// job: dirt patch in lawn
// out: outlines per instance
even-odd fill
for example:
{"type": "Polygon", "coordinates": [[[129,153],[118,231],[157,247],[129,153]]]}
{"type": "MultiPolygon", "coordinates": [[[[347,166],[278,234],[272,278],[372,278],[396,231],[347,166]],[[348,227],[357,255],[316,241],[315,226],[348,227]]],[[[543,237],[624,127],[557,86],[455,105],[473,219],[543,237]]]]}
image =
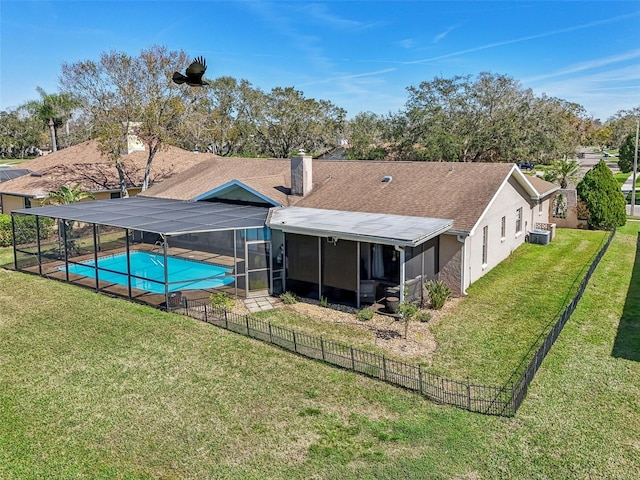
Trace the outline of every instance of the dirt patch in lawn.
{"type": "MultiPolygon", "coordinates": [[[[430,318],[427,322],[423,322],[414,320],[409,322],[406,339],[404,338],[405,322],[386,315],[375,313],[372,319],[365,321],[358,319],[353,309],[338,305],[332,305],[325,307],[313,301],[302,301],[292,304],[285,304],[279,300],[275,302],[275,308],[289,309],[304,317],[308,317],[316,322],[327,324],[346,325],[356,329],[362,329],[364,338],[368,338],[375,346],[389,352],[391,356],[410,362],[420,362],[427,365],[431,364],[431,355],[438,347],[431,329],[436,324],[446,315],[456,308],[462,298],[450,298],[441,310],[435,310],[425,309],[430,313],[430,318]]],[[[237,301],[233,309],[235,313],[242,315],[251,314],[242,301],[237,301]]],[[[345,344],[354,344],[351,338],[335,339],[345,344]]],[[[322,336],[322,334],[305,329],[306,333],[322,336]]]]}
{"type": "MultiPolygon", "coordinates": [[[[384,349],[394,356],[404,360],[414,362],[418,361],[429,365],[431,354],[438,348],[430,327],[437,322],[458,303],[458,299],[450,299],[441,311],[429,310],[431,317],[428,322],[410,321],[407,330],[407,338],[405,338],[405,322],[392,317],[376,313],[372,319],[366,321],[360,320],[352,311],[342,311],[336,308],[327,308],[313,303],[301,302],[282,306],[294,311],[300,315],[310,318],[317,322],[332,324],[345,324],[357,329],[362,329],[377,347],[384,349]]],[[[345,339],[343,343],[352,343],[345,339]]]]}

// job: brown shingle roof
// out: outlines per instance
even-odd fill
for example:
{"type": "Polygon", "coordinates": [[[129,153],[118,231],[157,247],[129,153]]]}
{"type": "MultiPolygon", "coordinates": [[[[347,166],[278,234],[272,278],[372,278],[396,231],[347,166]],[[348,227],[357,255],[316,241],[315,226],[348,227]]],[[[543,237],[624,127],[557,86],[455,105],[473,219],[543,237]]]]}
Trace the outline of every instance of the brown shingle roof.
{"type": "MultiPolygon", "coordinates": [[[[305,198],[287,195],[290,184],[290,161],[286,159],[226,158],[216,157],[205,164],[199,164],[145,192],[145,196],[190,200],[234,180],[244,183],[251,188],[285,206],[292,205],[303,207],[360,212],[381,213],[449,219],[454,219],[453,229],[460,231],[470,231],[510,173],[515,170],[514,164],[498,163],[397,162],[313,160],[313,189],[305,198]],[[393,177],[390,182],[383,182],[385,176],[393,177]]],[[[541,193],[556,187],[537,178],[535,188],[541,193]]]]}
{"type": "Polygon", "coordinates": [[[306,197],[299,200],[295,205],[340,210],[383,213],[449,219],[454,219],[453,230],[465,231],[471,230],[513,167],[512,164],[423,162],[375,162],[314,162],[314,188],[306,197]],[[385,176],[391,176],[391,182],[383,182],[385,176]]]}
{"type": "Polygon", "coordinates": [[[144,195],[160,198],[169,198],[185,200],[190,200],[234,180],[238,180],[251,188],[283,205],[287,205],[287,196],[290,186],[290,159],[238,158],[214,157],[211,161],[194,165],[182,174],[169,179],[147,191],[144,195]]]}
{"type": "MultiPolygon", "coordinates": [[[[83,189],[91,191],[117,190],[119,186],[119,178],[115,163],[100,154],[97,141],[91,140],[20,164],[20,168],[28,169],[37,174],[27,175],[4,182],[0,185],[0,192],[5,193],[32,196],[46,196],[50,191],[57,190],[63,185],[72,186],[79,182],[83,189]]],[[[156,183],[164,181],[196,164],[205,163],[207,159],[212,159],[214,155],[194,153],[170,146],[156,153],[153,161],[151,173],[151,182],[156,183]]],[[[129,186],[141,186],[148,155],[146,151],[137,151],[122,156],[129,186]]]]}
{"type": "Polygon", "coordinates": [[[545,196],[559,189],[560,187],[554,183],[548,182],[537,176],[533,175],[527,175],[527,178],[537,191],[543,196],[545,196]]]}

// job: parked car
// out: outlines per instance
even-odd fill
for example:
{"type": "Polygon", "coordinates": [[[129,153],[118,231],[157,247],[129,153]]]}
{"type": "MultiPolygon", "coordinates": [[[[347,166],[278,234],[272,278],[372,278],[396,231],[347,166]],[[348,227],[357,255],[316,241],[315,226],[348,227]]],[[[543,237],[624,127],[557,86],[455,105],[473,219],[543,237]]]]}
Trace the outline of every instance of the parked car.
{"type": "Polygon", "coordinates": [[[528,162],[518,162],[517,165],[520,169],[525,170],[532,170],[536,167],[535,166],[533,163],[526,161],[528,162]]]}

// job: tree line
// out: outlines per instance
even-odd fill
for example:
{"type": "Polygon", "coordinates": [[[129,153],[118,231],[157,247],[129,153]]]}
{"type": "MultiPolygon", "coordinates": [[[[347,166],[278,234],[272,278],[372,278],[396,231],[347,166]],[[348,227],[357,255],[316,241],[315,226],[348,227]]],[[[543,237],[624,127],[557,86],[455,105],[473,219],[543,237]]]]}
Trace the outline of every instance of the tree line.
{"type": "Polygon", "coordinates": [[[640,113],[640,106],[619,112],[605,122],[588,117],[583,106],[560,99],[534,93],[509,76],[485,72],[472,76],[438,77],[407,88],[408,97],[404,108],[384,115],[361,111],[349,120],[345,110],[329,101],[309,98],[293,87],[277,87],[266,93],[246,80],[224,77],[207,80],[210,86],[194,89],[171,82],[172,72],[183,70],[190,60],[184,51],[170,51],[162,46],[153,46],[133,56],[120,52],[104,52],[99,59],[62,64],[59,93],[50,94],[38,88],[40,98],[11,111],[0,112],[0,149],[3,156],[29,156],[43,146],[54,150],[94,138],[99,140],[101,151],[121,169],[120,154],[125,148],[128,134],[133,130],[147,147],[149,169],[156,152],[168,145],[226,156],[260,156],[284,158],[302,149],[317,157],[341,145],[346,158],[355,160],[378,159],[427,161],[506,162],[530,161],[547,165],[558,159],[574,157],[578,146],[619,147],[635,129],[635,119],[640,113]]]}

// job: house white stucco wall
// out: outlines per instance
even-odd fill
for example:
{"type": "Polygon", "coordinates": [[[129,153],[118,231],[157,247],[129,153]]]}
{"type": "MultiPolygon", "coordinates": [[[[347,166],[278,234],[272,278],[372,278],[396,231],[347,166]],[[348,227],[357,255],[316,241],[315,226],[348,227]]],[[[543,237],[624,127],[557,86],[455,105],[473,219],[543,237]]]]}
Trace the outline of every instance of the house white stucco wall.
{"type": "Polygon", "coordinates": [[[534,228],[536,223],[547,223],[549,219],[549,198],[540,201],[532,199],[514,177],[510,177],[501,188],[490,205],[476,225],[466,241],[465,275],[463,284],[465,289],[505,259],[524,242],[529,231],[534,228]],[[519,229],[517,229],[517,219],[519,209],[523,209],[519,229]],[[482,255],[486,244],[486,253],[482,255]],[[504,217],[504,234],[502,223],[504,217]]]}

